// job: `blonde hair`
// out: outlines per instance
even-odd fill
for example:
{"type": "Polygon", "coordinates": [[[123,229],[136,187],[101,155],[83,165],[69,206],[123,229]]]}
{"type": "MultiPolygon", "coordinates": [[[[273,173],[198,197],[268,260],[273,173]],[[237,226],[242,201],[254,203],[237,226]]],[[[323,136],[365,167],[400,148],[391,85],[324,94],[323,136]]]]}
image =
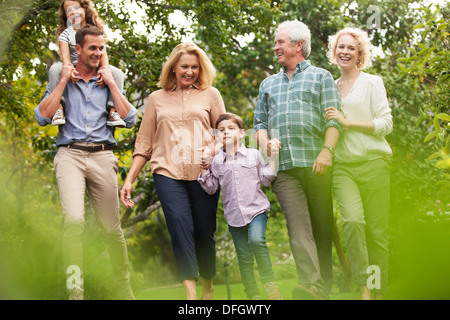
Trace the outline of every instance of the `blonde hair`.
{"type": "Polygon", "coordinates": [[[370,48],[371,44],[367,32],[357,28],[346,27],[338,32],[334,35],[329,37],[327,54],[326,54],[330,64],[337,64],[335,56],[337,44],[340,37],[344,35],[349,35],[353,36],[358,44],[358,50],[360,54],[360,58],[357,62],[356,69],[361,70],[367,68],[371,66],[371,55],[370,48]]]}
{"type": "Polygon", "coordinates": [[[203,50],[193,43],[185,42],[177,45],[172,51],[168,59],[163,66],[159,80],[157,85],[165,90],[171,90],[176,85],[177,81],[175,73],[173,73],[172,68],[176,65],[183,54],[193,54],[197,56],[199,61],[199,75],[196,83],[199,87],[199,89],[204,89],[211,86],[216,74],[216,70],[207,55],[203,50]]]}

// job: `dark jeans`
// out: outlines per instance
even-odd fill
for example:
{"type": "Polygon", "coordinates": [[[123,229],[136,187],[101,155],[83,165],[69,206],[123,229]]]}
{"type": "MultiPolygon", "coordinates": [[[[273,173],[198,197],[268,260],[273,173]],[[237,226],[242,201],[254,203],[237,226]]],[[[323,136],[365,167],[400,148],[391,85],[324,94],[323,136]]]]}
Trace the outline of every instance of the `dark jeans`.
{"type": "Polygon", "coordinates": [[[229,226],[229,230],[232,236],[238,259],[240,272],[247,296],[250,298],[260,293],[255,277],[253,265],[255,259],[262,284],[273,281],[273,273],[271,261],[265,237],[268,215],[267,213],[263,213],[256,216],[247,226],[239,227],[235,227],[229,226]]]}
{"type": "Polygon", "coordinates": [[[277,177],[273,183],[273,189],[276,194],[286,219],[287,223],[290,245],[296,264],[299,281],[302,285],[311,284],[330,292],[332,283],[332,246],[333,224],[333,208],[331,192],[331,181],[329,173],[323,176],[316,176],[309,167],[307,168],[296,168],[284,171],[279,171],[277,177]]]}
{"type": "Polygon", "coordinates": [[[198,279],[198,272],[202,278],[208,280],[212,279],[216,272],[215,249],[215,240],[214,235],[216,228],[216,214],[219,196],[219,191],[215,194],[211,196],[205,192],[197,181],[191,181],[177,180],[158,174],[153,175],[157,192],[160,200],[170,235],[180,278],[181,281],[189,279],[198,279]]]}

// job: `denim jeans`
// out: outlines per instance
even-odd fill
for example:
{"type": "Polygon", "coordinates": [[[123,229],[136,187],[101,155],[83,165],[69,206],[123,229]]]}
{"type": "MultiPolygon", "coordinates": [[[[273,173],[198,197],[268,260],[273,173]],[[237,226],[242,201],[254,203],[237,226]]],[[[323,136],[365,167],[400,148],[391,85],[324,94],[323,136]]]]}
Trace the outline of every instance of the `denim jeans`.
{"type": "Polygon", "coordinates": [[[273,281],[273,273],[271,260],[265,238],[266,229],[268,217],[268,213],[266,212],[256,216],[247,226],[239,227],[228,226],[233,240],[238,259],[240,272],[247,296],[250,298],[256,295],[259,295],[260,291],[256,281],[253,266],[254,258],[256,261],[258,270],[262,283],[265,283],[273,281]]]}

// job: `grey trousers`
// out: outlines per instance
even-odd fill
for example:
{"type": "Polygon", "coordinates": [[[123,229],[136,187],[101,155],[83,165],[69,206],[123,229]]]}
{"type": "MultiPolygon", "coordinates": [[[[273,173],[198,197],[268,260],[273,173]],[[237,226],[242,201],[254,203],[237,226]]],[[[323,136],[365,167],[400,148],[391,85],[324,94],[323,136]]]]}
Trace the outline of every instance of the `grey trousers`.
{"type": "Polygon", "coordinates": [[[330,174],[323,176],[317,176],[312,172],[312,168],[295,168],[290,170],[280,171],[272,185],[286,219],[289,237],[290,246],[296,265],[300,285],[313,285],[320,289],[330,292],[332,284],[332,251],[333,217],[330,174]]]}

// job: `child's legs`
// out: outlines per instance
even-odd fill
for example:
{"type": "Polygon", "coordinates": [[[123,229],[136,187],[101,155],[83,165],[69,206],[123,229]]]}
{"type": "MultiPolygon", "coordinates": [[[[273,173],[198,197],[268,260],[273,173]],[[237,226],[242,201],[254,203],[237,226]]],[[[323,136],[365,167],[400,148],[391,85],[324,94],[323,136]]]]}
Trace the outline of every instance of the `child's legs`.
{"type": "MultiPolygon", "coordinates": [[[[123,92],[124,84],[124,74],[121,70],[116,67],[109,65],[112,75],[118,88],[121,93],[123,92]]],[[[114,108],[114,101],[111,92],[109,94],[108,101],[108,105],[110,108],[114,108]]]]}
{"type": "MultiPolygon", "coordinates": [[[[48,72],[49,78],[49,89],[50,93],[54,91],[60,80],[62,69],[62,62],[58,62],[53,64],[50,68],[48,72]]],[[[64,96],[62,96],[61,99],[64,103],[64,96]]]]}
{"type": "Polygon", "coordinates": [[[254,272],[253,267],[253,253],[252,249],[249,244],[248,233],[248,226],[240,227],[235,227],[229,226],[229,230],[233,240],[236,251],[239,264],[239,268],[243,284],[244,284],[245,292],[249,298],[260,294],[260,292],[256,281],[254,272]]]}
{"type": "Polygon", "coordinates": [[[256,260],[259,273],[262,283],[272,282],[274,277],[271,260],[267,245],[265,236],[268,217],[268,212],[263,213],[258,215],[250,222],[248,230],[248,234],[249,244],[252,250],[256,260]]]}
{"type": "Polygon", "coordinates": [[[49,91],[52,92],[56,87],[60,80],[62,69],[62,63],[60,62],[56,62],[58,63],[54,63],[50,68],[48,72],[49,80],[49,91]]]}

